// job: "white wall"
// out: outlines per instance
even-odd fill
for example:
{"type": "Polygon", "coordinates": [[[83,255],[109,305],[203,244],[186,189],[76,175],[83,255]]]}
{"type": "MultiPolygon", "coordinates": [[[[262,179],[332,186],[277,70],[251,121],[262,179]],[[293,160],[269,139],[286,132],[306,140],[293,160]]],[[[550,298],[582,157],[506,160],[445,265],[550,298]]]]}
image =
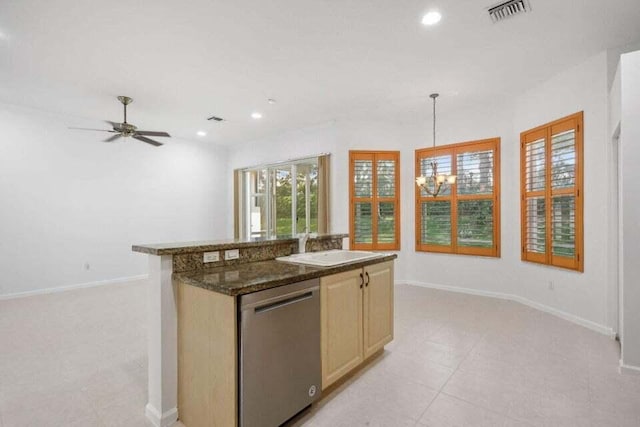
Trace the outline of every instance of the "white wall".
{"type": "Polygon", "coordinates": [[[623,317],[622,364],[640,369],[640,286],[638,285],[640,276],[640,243],[640,195],[637,184],[640,180],[640,146],[640,121],[638,115],[640,111],[640,51],[622,55],[621,60],[621,136],[620,140],[622,184],[621,190],[622,208],[621,222],[622,226],[622,269],[623,317]]]}
{"type": "Polygon", "coordinates": [[[397,263],[396,277],[398,281],[443,285],[518,296],[578,318],[603,331],[612,326],[607,316],[607,260],[606,253],[607,229],[601,225],[607,222],[606,192],[608,167],[606,163],[607,153],[607,56],[604,52],[525,92],[515,100],[490,100],[476,107],[438,115],[438,145],[501,136],[501,219],[502,225],[501,258],[497,259],[456,255],[421,253],[414,252],[414,150],[431,145],[430,102],[426,96],[424,120],[407,123],[360,121],[337,122],[285,134],[245,144],[230,154],[230,167],[235,168],[268,161],[276,161],[324,152],[332,153],[332,232],[348,232],[348,150],[353,149],[388,149],[401,151],[401,220],[402,246],[397,263]],[[581,110],[585,111],[585,273],[580,273],[520,262],[519,142],[520,132],[581,110]],[[549,281],[553,281],[555,290],[549,290],[549,281]]]}
{"type": "Polygon", "coordinates": [[[584,110],[584,255],[585,273],[573,272],[522,264],[521,268],[522,280],[520,286],[525,297],[576,315],[602,325],[612,326],[608,317],[607,296],[608,271],[616,266],[610,266],[606,251],[609,237],[607,225],[610,215],[607,196],[609,188],[610,160],[610,139],[608,131],[608,114],[607,55],[603,52],[547,81],[527,92],[518,99],[514,121],[514,130],[531,128],[575,112],[584,110]],[[550,292],[541,281],[554,280],[555,291],[550,292]]]}
{"type": "Polygon", "coordinates": [[[628,53],[633,52],[640,50],[640,40],[638,40],[624,45],[618,46],[608,49],[607,53],[608,71],[608,78],[609,88],[613,85],[616,78],[616,74],[618,70],[618,64],[619,64],[621,55],[628,53]]]}
{"type": "Polygon", "coordinates": [[[0,296],[147,274],[147,256],[131,252],[131,244],[220,238],[226,234],[228,208],[219,201],[227,199],[228,187],[220,183],[229,174],[226,164],[227,154],[225,150],[208,147],[204,144],[173,138],[159,149],[134,140],[109,145],[99,141],[107,134],[69,130],[68,126],[103,128],[104,123],[46,113],[32,109],[0,104],[0,261],[0,296]]]}
{"type": "Polygon", "coordinates": [[[613,137],[616,132],[621,120],[621,68],[618,60],[613,82],[610,89],[609,96],[609,135],[613,137]]]}
{"type": "Polygon", "coordinates": [[[609,119],[608,130],[611,158],[609,163],[611,167],[608,196],[610,219],[608,224],[609,242],[608,252],[610,269],[608,282],[609,286],[608,298],[609,312],[614,329],[621,339],[622,331],[620,325],[622,312],[621,308],[620,275],[620,245],[621,241],[620,214],[620,162],[619,138],[621,114],[621,79],[620,68],[618,63],[614,76],[614,80],[609,93],[609,119]]]}

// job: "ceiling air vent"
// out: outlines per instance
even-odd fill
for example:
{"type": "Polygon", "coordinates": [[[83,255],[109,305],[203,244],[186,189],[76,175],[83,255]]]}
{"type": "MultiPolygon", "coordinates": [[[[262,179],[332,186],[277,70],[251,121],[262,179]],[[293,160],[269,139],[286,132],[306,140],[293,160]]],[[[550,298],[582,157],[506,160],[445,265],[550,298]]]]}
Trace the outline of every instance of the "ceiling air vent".
{"type": "Polygon", "coordinates": [[[210,120],[221,122],[219,121],[223,121],[225,119],[216,116],[212,116],[206,119],[210,121],[212,121],[210,120]]]}
{"type": "Polygon", "coordinates": [[[522,13],[532,11],[528,0],[511,0],[494,6],[489,8],[488,11],[491,18],[494,23],[501,21],[505,19],[522,13]]]}

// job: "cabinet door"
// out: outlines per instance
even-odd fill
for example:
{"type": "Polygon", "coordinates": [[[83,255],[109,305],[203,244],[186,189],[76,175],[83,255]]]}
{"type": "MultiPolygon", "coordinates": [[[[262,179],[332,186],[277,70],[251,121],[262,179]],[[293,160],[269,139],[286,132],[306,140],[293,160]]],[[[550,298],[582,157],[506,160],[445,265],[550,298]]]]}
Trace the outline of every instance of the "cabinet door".
{"type": "Polygon", "coordinates": [[[366,266],[365,268],[364,309],[364,357],[366,358],[382,348],[393,339],[393,300],[394,282],[393,261],[366,266]]]}
{"type": "Polygon", "coordinates": [[[322,388],[324,389],[357,366],[363,361],[363,336],[362,279],[363,269],[355,270],[321,278],[321,341],[322,363],[322,388]]]}

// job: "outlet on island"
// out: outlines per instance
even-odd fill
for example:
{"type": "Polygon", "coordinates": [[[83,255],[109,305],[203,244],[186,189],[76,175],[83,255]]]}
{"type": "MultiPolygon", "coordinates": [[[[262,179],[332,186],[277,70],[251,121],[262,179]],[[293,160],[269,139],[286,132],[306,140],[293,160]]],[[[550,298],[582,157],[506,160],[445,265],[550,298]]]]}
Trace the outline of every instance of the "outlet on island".
{"type": "Polygon", "coordinates": [[[238,249],[235,249],[231,250],[226,250],[225,253],[225,260],[234,260],[239,258],[239,251],[238,249]]]}
{"type": "Polygon", "coordinates": [[[220,252],[217,251],[213,252],[205,252],[203,255],[203,262],[205,263],[218,262],[220,259],[219,253],[220,252]]]}

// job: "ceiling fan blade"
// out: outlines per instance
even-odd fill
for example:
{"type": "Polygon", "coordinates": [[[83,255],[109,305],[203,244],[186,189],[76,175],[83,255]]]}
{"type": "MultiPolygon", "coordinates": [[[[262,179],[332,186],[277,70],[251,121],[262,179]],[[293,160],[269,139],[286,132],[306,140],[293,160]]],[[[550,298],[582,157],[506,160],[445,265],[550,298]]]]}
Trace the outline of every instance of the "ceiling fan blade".
{"type": "Polygon", "coordinates": [[[81,130],[96,131],[111,132],[115,132],[114,130],[100,129],[88,128],[72,127],[68,127],[68,129],[77,130],[81,130]]]}
{"type": "Polygon", "coordinates": [[[170,137],[170,134],[166,132],[151,131],[137,130],[135,133],[138,135],[151,136],[170,137]]]}
{"type": "Polygon", "coordinates": [[[116,134],[105,140],[102,142],[113,142],[122,137],[122,134],[118,133],[116,133],[116,134]]]}
{"type": "Polygon", "coordinates": [[[114,130],[119,130],[121,127],[121,125],[122,124],[111,121],[105,120],[105,124],[106,123],[110,125],[111,125],[114,130]]]}
{"type": "Polygon", "coordinates": [[[145,137],[146,136],[141,136],[136,134],[132,136],[133,138],[138,140],[149,144],[158,147],[156,146],[164,145],[161,143],[145,137]]]}

